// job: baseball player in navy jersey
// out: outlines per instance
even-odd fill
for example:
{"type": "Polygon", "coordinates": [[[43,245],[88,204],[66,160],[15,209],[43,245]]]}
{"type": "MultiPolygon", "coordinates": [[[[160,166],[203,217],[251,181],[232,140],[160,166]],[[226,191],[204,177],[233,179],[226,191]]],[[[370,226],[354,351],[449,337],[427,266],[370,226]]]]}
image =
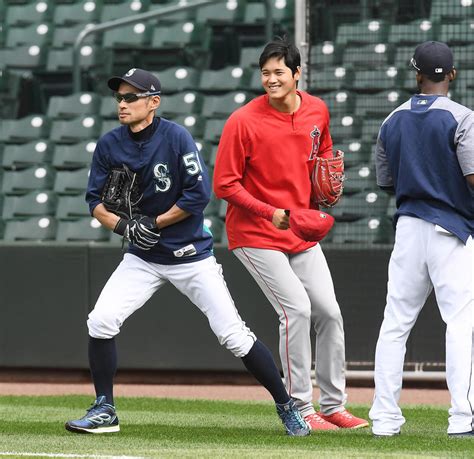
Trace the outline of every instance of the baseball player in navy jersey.
{"type": "Polygon", "coordinates": [[[88,318],[89,344],[89,362],[97,399],[83,418],[66,422],[66,430],[81,433],[99,433],[116,432],[120,430],[113,397],[113,380],[117,365],[115,338],[125,320],[166,283],[170,282],[205,314],[218,341],[243,361],[244,365],[271,394],[275,401],[278,413],[289,435],[303,436],[309,434],[309,430],[285,388],[270,352],[256,337],[241,319],[226,286],[220,266],[213,255],[212,235],[203,223],[203,211],[210,198],[210,181],[200,154],[191,136],[186,129],[164,118],[155,117],[155,111],[160,105],[161,83],[153,74],[141,69],[131,69],[124,76],[111,78],[107,84],[115,93],[121,126],[105,134],[98,142],[94,153],[86,196],[91,213],[103,226],[122,235],[139,234],[143,229],[136,216],[126,220],[107,210],[101,199],[101,194],[111,169],[125,165],[140,177],[143,197],[139,205],[141,211],[149,220],[145,239],[130,237],[130,243],[122,261],[108,280],[88,318]]]}
{"type": "Polygon", "coordinates": [[[373,422],[372,430],[375,436],[391,436],[399,434],[405,420],[398,405],[402,384],[403,364],[408,336],[428,296],[433,288],[442,318],[446,325],[446,378],[451,397],[448,430],[450,436],[474,436],[474,373],[473,368],[474,261],[473,248],[474,222],[474,115],[470,109],[452,101],[447,96],[450,82],[456,77],[451,50],[446,44],[432,41],[418,45],[411,62],[417,71],[416,78],[420,92],[391,113],[381,126],[376,148],[377,185],[395,193],[397,208],[395,215],[396,239],[389,265],[387,302],[375,354],[375,396],[369,416],[373,422]]]}

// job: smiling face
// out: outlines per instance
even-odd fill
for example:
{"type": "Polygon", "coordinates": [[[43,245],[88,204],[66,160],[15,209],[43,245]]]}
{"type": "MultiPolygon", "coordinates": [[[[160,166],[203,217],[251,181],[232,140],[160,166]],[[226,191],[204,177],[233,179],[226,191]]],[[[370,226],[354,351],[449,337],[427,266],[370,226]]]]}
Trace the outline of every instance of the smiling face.
{"type": "MultiPolygon", "coordinates": [[[[156,95],[157,96],[152,96],[141,98],[133,102],[128,103],[123,100],[117,104],[119,122],[123,125],[128,125],[133,132],[137,132],[143,129],[151,123],[153,119],[155,110],[160,106],[160,97],[156,95]]],[[[129,84],[122,81],[117,92],[121,94],[132,93],[144,93],[145,91],[140,90],[129,84]]]]}
{"type": "Polygon", "coordinates": [[[271,100],[275,101],[282,102],[289,97],[293,96],[296,92],[297,82],[300,79],[301,71],[299,67],[293,75],[292,70],[286,66],[284,59],[275,57],[267,60],[263,65],[261,69],[261,77],[262,85],[271,100]]]}

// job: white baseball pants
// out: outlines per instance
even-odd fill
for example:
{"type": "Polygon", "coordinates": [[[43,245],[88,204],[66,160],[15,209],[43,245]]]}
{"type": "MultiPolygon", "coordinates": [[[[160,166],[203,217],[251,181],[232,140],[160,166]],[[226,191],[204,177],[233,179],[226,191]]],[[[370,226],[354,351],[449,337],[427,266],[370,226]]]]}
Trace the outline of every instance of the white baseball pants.
{"type": "Polygon", "coordinates": [[[240,317],[228,290],[222,272],[222,267],[217,262],[214,256],[196,262],[173,265],[164,265],[147,262],[136,256],[127,253],[104,287],[87,322],[90,337],[105,339],[112,338],[118,334],[123,323],[130,315],[144,305],[149,298],[167,282],[171,282],[178,290],[189,298],[206,316],[212,330],[217,337],[220,344],[225,346],[237,357],[245,357],[257,339],[240,317]]]}
{"type": "Polygon", "coordinates": [[[408,336],[433,286],[442,319],[446,324],[446,376],[451,398],[448,433],[459,433],[473,431],[474,385],[473,351],[474,295],[474,259],[472,237],[466,246],[457,238],[436,225],[417,218],[402,216],[397,223],[395,246],[390,259],[387,302],[375,354],[375,396],[369,415],[373,423],[373,434],[388,435],[398,433],[405,420],[398,405],[402,384],[402,373],[408,336]]]}
{"type": "Polygon", "coordinates": [[[316,365],[316,378],[320,388],[320,406],[323,413],[330,414],[341,410],[346,401],[345,386],[345,356],[343,322],[341,313],[336,299],[332,280],[326,260],[319,244],[299,254],[287,254],[274,250],[251,248],[238,248],[233,251],[256,281],[278,315],[280,324],[279,329],[280,334],[279,351],[287,389],[304,417],[315,412],[312,402],[313,389],[311,376],[312,350],[310,334],[311,321],[313,321],[316,333],[315,357],[316,365]]]}

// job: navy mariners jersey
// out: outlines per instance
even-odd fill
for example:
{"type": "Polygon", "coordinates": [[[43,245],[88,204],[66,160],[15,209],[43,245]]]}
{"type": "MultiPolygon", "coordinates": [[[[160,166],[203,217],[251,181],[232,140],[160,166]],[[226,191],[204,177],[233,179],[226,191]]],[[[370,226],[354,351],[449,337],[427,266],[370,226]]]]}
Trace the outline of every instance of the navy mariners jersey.
{"type": "Polygon", "coordinates": [[[381,125],[375,153],[378,186],[395,186],[397,210],[395,216],[406,215],[417,217],[440,226],[457,236],[465,243],[470,235],[474,235],[474,193],[465,179],[466,175],[474,174],[474,115],[470,109],[452,101],[447,96],[429,95],[416,95],[393,111],[381,125]]]}
{"type": "Polygon", "coordinates": [[[93,156],[86,197],[91,213],[96,206],[101,203],[101,193],[111,169],[125,164],[133,171],[139,174],[143,197],[139,204],[142,214],[152,217],[165,213],[175,204],[181,209],[192,214],[186,219],[162,229],[159,243],[149,251],[144,251],[130,244],[127,251],[147,261],[163,264],[177,264],[197,261],[206,258],[212,254],[212,236],[203,223],[203,211],[210,199],[210,183],[207,171],[192,137],[184,127],[163,118],[159,120],[155,118],[153,122],[159,124],[149,139],[142,142],[134,141],[131,137],[127,126],[121,126],[107,133],[99,139],[93,156]]]}

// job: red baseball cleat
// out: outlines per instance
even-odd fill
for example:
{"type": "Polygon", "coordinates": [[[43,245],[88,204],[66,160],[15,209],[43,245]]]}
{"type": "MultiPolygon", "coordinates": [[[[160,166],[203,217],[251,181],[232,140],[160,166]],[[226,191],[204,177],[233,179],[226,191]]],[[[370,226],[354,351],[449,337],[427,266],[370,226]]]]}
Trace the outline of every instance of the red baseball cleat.
{"type": "Polygon", "coordinates": [[[340,428],[353,429],[361,428],[369,426],[369,422],[364,419],[356,417],[346,410],[342,410],[344,411],[334,413],[330,415],[324,415],[320,412],[316,413],[324,420],[340,428]]]}
{"type": "Polygon", "coordinates": [[[317,413],[313,413],[304,417],[304,419],[307,424],[310,428],[312,430],[337,430],[338,428],[337,426],[323,419],[317,413]]]}

